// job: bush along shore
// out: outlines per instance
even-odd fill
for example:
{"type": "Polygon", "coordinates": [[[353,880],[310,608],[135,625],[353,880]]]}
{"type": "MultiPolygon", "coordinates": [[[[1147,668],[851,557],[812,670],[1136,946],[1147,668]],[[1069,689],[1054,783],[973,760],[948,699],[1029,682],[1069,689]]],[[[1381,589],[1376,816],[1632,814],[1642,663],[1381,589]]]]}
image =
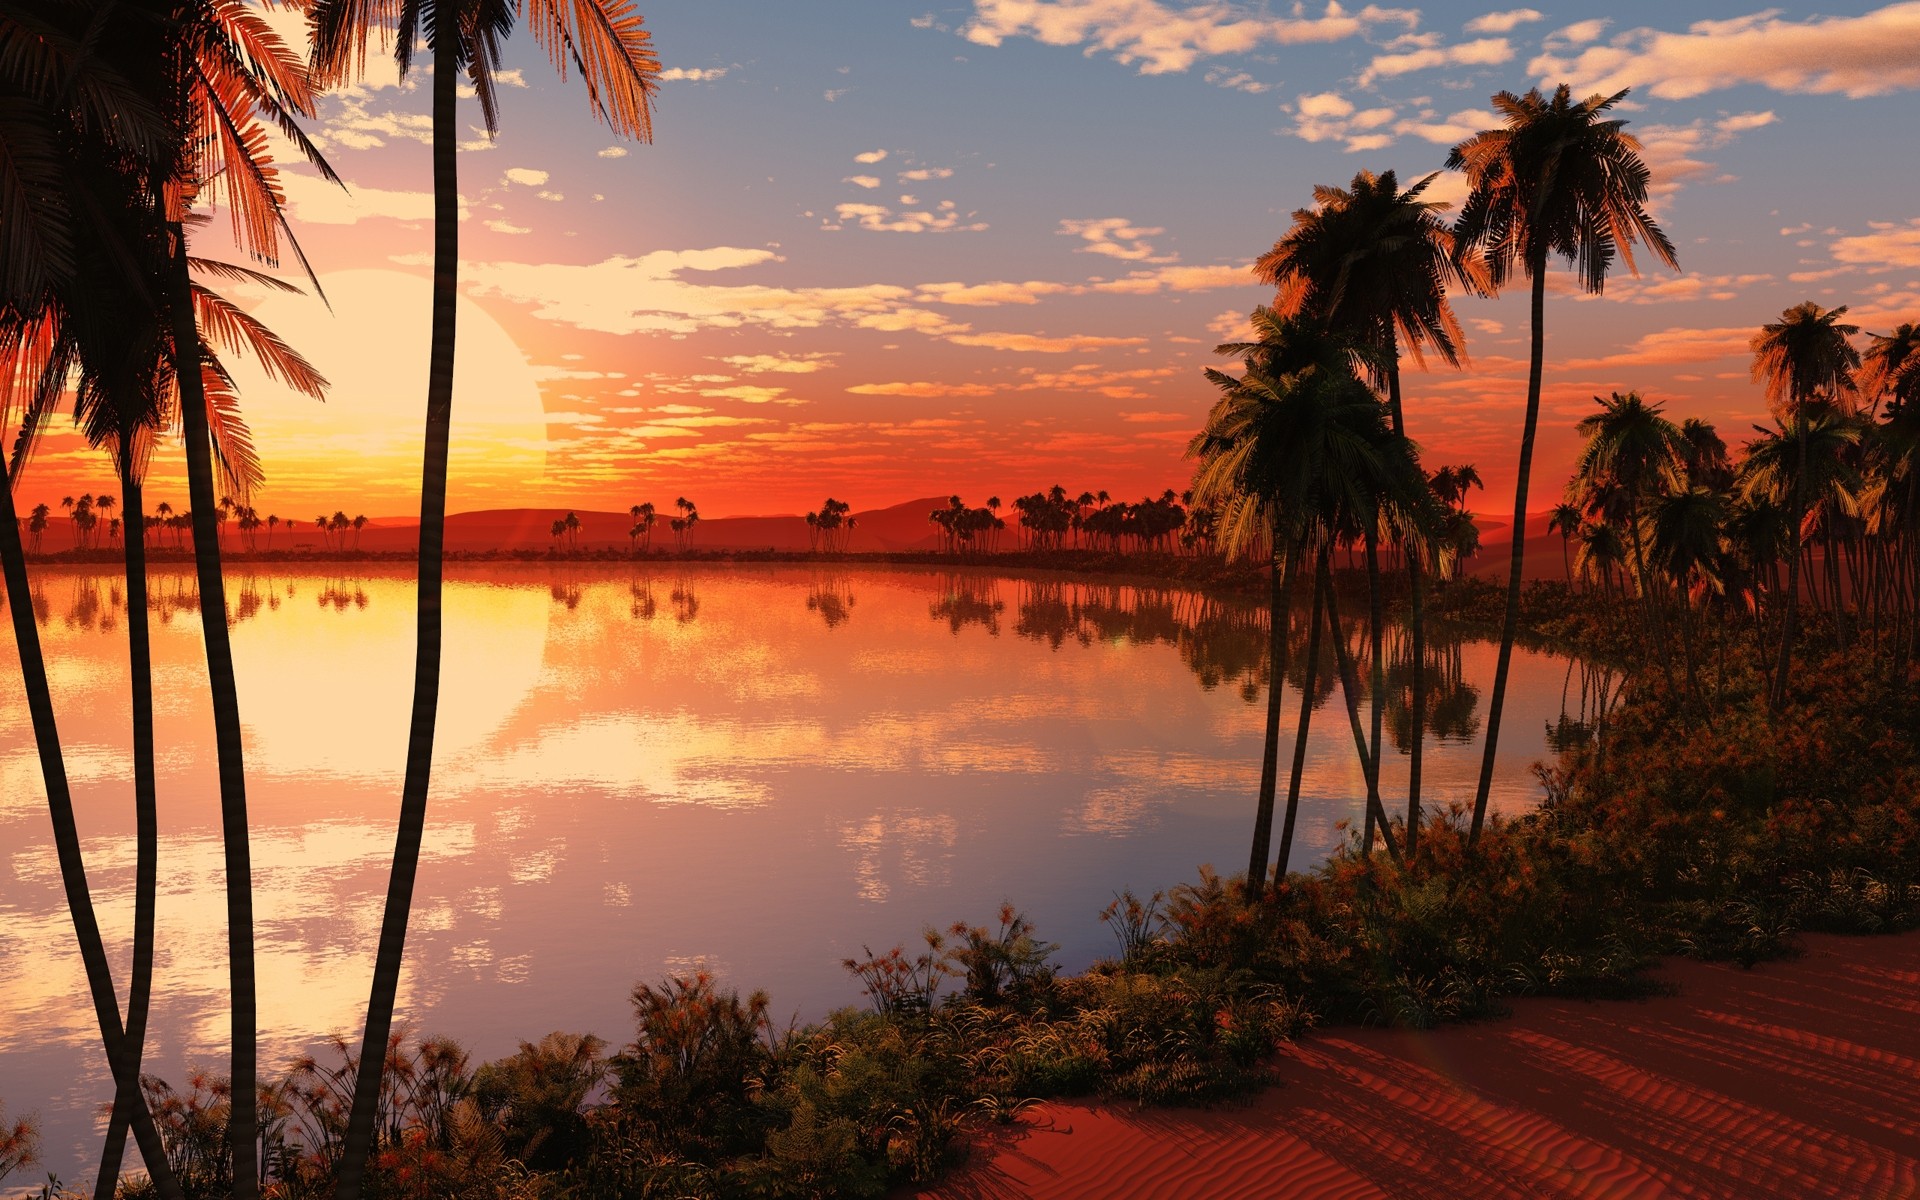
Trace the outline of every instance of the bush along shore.
{"type": "MultiPolygon", "coordinates": [[[[1500,1016],[1506,999],[1522,995],[1635,996],[1657,987],[1642,970],[1662,954],[1750,963],[1791,953],[1798,930],[1874,933],[1920,926],[1920,763],[1910,731],[1920,723],[1920,675],[1860,649],[1823,651],[1817,624],[1782,711],[1772,715],[1754,655],[1726,654],[1709,721],[1681,720],[1675,701],[1644,671],[1600,730],[1562,730],[1560,757],[1536,768],[1545,799],[1535,812],[1490,821],[1471,851],[1460,809],[1431,815],[1408,862],[1360,853],[1357,835],[1327,862],[1248,893],[1243,880],[1201,869],[1197,880],[1145,898],[1122,892],[1101,916],[1115,935],[1115,956],[1074,975],[1054,970],[1051,947],[1011,904],[985,925],[958,924],[844,964],[867,1002],[806,1026],[776,1027],[765,993],[743,995],[702,973],[635,987],[633,1037],[618,1049],[591,1036],[556,1033],[482,1066],[447,1039],[398,1037],[391,1044],[372,1181],[380,1197],[862,1197],[935,1176],[964,1154],[970,1129],[1013,1120],[1034,1099],[1088,1094],[1167,1104],[1213,1103],[1269,1082],[1275,1048],[1321,1024],[1423,1026],[1500,1016]]],[[[262,1157],[267,1194],[290,1199],[330,1195],[356,1071],[343,1041],[262,1089],[262,1157]]],[[[145,1084],[176,1173],[196,1198],[229,1191],[225,1080],[197,1073],[177,1088],[151,1078],[145,1084]]],[[[1530,624],[1574,644],[1603,645],[1619,635],[1596,606],[1547,588],[1530,624]]],[[[1458,618],[1472,619],[1475,595],[1463,591],[1458,618]]],[[[137,1180],[120,1194],[145,1198],[152,1188],[137,1180]]]]}

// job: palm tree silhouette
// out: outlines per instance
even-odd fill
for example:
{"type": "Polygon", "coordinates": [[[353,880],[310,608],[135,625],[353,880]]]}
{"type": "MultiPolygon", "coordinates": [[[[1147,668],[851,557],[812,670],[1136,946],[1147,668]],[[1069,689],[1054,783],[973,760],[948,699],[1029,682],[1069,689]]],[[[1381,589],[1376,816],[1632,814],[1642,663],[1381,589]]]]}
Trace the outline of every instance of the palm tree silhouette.
{"type": "Polygon", "coordinates": [[[1549,97],[1535,89],[1520,97],[1504,90],[1493,97],[1494,108],[1505,118],[1505,127],[1481,132],[1452,148],[1446,166],[1466,172],[1470,190],[1454,228],[1456,256],[1465,259],[1480,256],[1488,289],[1499,289],[1517,271],[1531,282],[1531,340],[1528,390],[1517,474],[1508,590],[1469,839],[1476,845],[1488,803],[1515,636],[1523,574],[1528,491],[1537,424],[1544,359],[1544,294],[1548,259],[1558,255],[1575,267],[1580,285],[1590,293],[1602,292],[1616,254],[1634,271],[1633,245],[1639,241],[1668,266],[1678,268],[1674,247],[1646,210],[1651,173],[1640,156],[1641,146],[1620,121],[1603,119],[1629,92],[1575,101],[1564,83],[1549,97]]]}
{"type": "Polygon", "coordinates": [[[592,114],[618,134],[651,140],[651,104],[659,67],[632,0],[527,0],[516,7],[505,0],[464,0],[458,5],[366,5],[354,0],[317,0],[311,10],[315,72],[324,80],[342,79],[361,68],[369,40],[389,37],[402,74],[410,68],[416,45],[425,43],[433,53],[434,293],[421,506],[415,686],[400,818],[352,1112],[343,1144],[337,1189],[340,1200],[358,1200],[369,1151],[425,816],[440,675],[445,507],[455,356],[459,201],[456,150],[466,131],[457,114],[458,81],[464,77],[475,90],[489,137],[498,129],[495,73],[502,43],[522,16],[564,77],[569,62],[582,72],[592,114]]]}
{"type": "Polygon", "coordinates": [[[1578,505],[1562,502],[1553,509],[1548,522],[1548,532],[1559,532],[1563,540],[1563,563],[1568,581],[1571,586],[1573,577],[1570,544],[1572,538],[1578,531],[1584,518],[1578,505]]]}
{"type": "Polygon", "coordinates": [[[1796,634],[1803,520],[1807,514],[1808,434],[1821,409],[1836,410],[1843,396],[1855,392],[1853,372],[1861,366],[1861,356],[1849,341],[1860,329],[1839,321],[1848,308],[1822,309],[1816,302],[1806,301],[1785,310],[1779,321],[1767,324],[1750,340],[1753,353],[1752,377],[1765,385],[1767,397],[1783,430],[1793,433],[1797,455],[1788,510],[1787,579],[1781,640],[1769,697],[1770,709],[1777,709],[1784,702],[1788,686],[1793,642],[1796,634]]]}
{"type": "Polygon", "coordinates": [[[266,519],[266,524],[268,532],[267,537],[267,548],[271,551],[271,542],[274,530],[280,522],[280,518],[275,514],[270,514],[266,519]]]}
{"type": "MultiPolygon", "coordinates": [[[[1253,325],[1265,336],[1246,357],[1241,377],[1209,369],[1208,377],[1223,393],[1187,450],[1197,461],[1193,490],[1196,503],[1219,507],[1221,534],[1230,554],[1265,549],[1269,560],[1269,696],[1261,780],[1247,880],[1250,896],[1264,890],[1277,782],[1279,720],[1288,653],[1293,565],[1306,552],[1315,554],[1317,588],[1326,575],[1331,547],[1343,532],[1378,521],[1396,471],[1413,466],[1404,439],[1390,437],[1385,408],[1353,372],[1354,357],[1367,351],[1306,321],[1256,309],[1253,325]]],[[[1378,815],[1391,852],[1398,853],[1379,807],[1378,778],[1363,738],[1359,746],[1369,783],[1369,815],[1378,815]]],[[[1279,874],[1284,877],[1297,810],[1299,754],[1281,838],[1279,874]]],[[[1221,346],[1222,353],[1247,353],[1245,343],[1221,346]]]]}

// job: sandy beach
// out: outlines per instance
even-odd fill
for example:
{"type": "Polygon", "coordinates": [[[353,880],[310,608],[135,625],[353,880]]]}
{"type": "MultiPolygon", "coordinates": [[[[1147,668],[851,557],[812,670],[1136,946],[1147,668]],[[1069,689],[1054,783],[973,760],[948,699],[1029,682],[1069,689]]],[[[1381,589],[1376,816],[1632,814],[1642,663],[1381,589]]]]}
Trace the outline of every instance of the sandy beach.
{"type": "Polygon", "coordinates": [[[1920,1196],[1920,933],[1887,937],[1807,936],[1802,957],[1752,968],[1672,960],[1657,970],[1678,992],[1641,1001],[1520,1000],[1507,1020],[1424,1032],[1339,1028],[1311,1035],[1281,1056],[1278,1085],[1243,1103],[1203,1111],[1078,1102],[1044,1104],[977,1148],[967,1166],[916,1196],[946,1200],[998,1198],[1283,1196],[1297,1198],[1607,1197],[1883,1198],[1920,1196]]]}

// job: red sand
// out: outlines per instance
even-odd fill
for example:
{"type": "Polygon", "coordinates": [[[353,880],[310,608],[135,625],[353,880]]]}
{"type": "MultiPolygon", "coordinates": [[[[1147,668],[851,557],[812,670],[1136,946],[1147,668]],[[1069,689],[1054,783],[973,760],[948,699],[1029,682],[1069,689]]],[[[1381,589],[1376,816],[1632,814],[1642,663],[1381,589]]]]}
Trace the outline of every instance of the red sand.
{"type": "Polygon", "coordinates": [[[1635,1002],[1519,1000],[1509,1020],[1425,1032],[1339,1029],[1311,1037],[1282,1056],[1281,1083],[1244,1104],[1206,1110],[1141,1109],[1128,1105],[1053,1103],[1030,1113],[1016,1130],[977,1151],[972,1165],[918,1196],[931,1198],[1096,1197],[1399,1197],[1459,1200],[1499,1197],[1891,1198],[1920,1196],[1920,934],[1864,938],[1808,936],[1804,957],[1751,969],[1674,960],[1659,970],[1680,994],[1635,1002]]]}

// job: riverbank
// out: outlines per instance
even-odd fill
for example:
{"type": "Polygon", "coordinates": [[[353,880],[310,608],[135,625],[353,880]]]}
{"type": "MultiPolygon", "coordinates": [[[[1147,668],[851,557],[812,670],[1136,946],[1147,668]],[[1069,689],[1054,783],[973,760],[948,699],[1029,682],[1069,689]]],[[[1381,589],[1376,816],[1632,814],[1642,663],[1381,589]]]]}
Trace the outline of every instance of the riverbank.
{"type": "Polygon", "coordinates": [[[1920,1183],[1920,932],[1887,936],[1807,935],[1800,957],[1746,967],[1684,959],[1665,959],[1651,976],[1674,993],[1634,1002],[1518,999],[1508,1020],[1428,1030],[1344,1028],[1305,1038],[1279,1051],[1276,1085],[1241,1103],[1200,1110],[1070,1101],[1042,1104],[978,1147],[970,1162],[938,1185],[901,1194],[936,1199],[1225,1196],[1281,1189],[1296,1200],[1341,1197],[1616,1197],[1670,1194],[1792,1200],[1912,1196],[1920,1183]]]}

